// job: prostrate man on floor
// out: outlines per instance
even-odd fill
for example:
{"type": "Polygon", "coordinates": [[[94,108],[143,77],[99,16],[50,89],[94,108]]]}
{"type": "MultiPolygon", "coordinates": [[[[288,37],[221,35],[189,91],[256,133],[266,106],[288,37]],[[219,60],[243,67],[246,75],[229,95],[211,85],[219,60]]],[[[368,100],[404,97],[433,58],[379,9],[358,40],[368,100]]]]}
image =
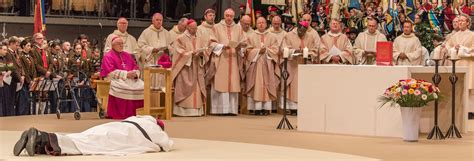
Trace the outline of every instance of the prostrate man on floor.
{"type": "Polygon", "coordinates": [[[20,138],[15,145],[13,150],[14,156],[19,156],[25,148],[29,156],[37,154],[46,154],[55,156],[66,155],[114,155],[121,156],[151,152],[169,151],[172,147],[174,143],[168,136],[164,129],[164,124],[161,120],[157,120],[150,116],[132,116],[122,121],[116,122],[111,122],[93,127],[80,133],[65,134],[51,133],[40,131],[35,128],[31,128],[23,132],[20,138]]]}

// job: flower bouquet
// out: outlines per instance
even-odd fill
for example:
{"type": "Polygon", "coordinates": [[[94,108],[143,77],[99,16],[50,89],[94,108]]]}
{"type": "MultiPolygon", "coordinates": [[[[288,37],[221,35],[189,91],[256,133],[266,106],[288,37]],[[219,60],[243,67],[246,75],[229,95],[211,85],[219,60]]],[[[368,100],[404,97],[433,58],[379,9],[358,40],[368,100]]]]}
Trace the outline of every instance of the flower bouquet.
{"type": "Polygon", "coordinates": [[[400,108],[402,118],[403,136],[403,140],[412,142],[418,140],[420,118],[421,116],[421,109],[426,106],[430,102],[439,99],[439,94],[440,90],[431,83],[427,82],[423,80],[409,79],[404,80],[400,80],[396,84],[391,86],[385,90],[385,92],[379,99],[382,103],[381,107],[388,103],[393,107],[399,104],[400,108]]]}
{"type": "Polygon", "coordinates": [[[412,107],[416,108],[420,107],[424,107],[430,102],[435,100],[439,98],[438,93],[440,92],[438,87],[436,87],[431,83],[423,80],[409,79],[404,80],[399,80],[399,82],[386,89],[385,92],[379,99],[383,104],[381,106],[385,105],[387,103],[391,103],[392,108],[397,104],[401,107],[412,107]]]}

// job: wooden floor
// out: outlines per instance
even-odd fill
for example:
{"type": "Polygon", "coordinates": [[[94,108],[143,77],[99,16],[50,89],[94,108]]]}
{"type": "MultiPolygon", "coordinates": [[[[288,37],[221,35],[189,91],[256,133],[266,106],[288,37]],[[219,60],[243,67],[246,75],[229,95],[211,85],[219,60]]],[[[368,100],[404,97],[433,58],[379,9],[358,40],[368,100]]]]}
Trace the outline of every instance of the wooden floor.
{"type": "MultiPolygon", "coordinates": [[[[295,130],[276,130],[275,128],[281,118],[281,115],[260,116],[241,115],[237,116],[218,116],[196,117],[173,117],[173,120],[166,121],[166,130],[171,137],[236,142],[271,145],[309,149],[355,155],[386,160],[442,160],[457,161],[459,160],[474,161],[474,132],[464,133],[462,139],[430,140],[426,140],[426,135],[421,135],[419,142],[410,143],[404,142],[399,138],[368,137],[299,132],[295,130]]],[[[74,120],[72,114],[65,114],[61,120],[56,119],[55,115],[37,116],[5,117],[0,119],[0,130],[18,131],[26,129],[30,127],[36,127],[42,130],[56,132],[80,132],[93,126],[116,120],[100,120],[95,113],[83,113],[83,118],[80,120],[74,120]]],[[[290,120],[293,125],[296,125],[296,117],[290,116],[290,120]]],[[[474,123],[473,120],[470,120],[471,127],[474,123]]]]}

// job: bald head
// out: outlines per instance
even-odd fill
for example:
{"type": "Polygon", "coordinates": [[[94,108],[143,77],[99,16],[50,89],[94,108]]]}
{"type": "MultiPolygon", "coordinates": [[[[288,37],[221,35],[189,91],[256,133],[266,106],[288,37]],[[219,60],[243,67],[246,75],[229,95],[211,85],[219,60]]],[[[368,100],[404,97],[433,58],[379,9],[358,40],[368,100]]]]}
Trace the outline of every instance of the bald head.
{"type": "Polygon", "coordinates": [[[242,16],[242,17],[240,21],[241,22],[250,22],[251,21],[251,17],[249,15],[246,15],[242,16]]]}
{"type": "Polygon", "coordinates": [[[250,29],[251,21],[251,17],[247,15],[246,15],[242,16],[242,17],[240,21],[240,26],[241,24],[242,28],[245,32],[249,30],[250,29]]]}
{"type": "Polygon", "coordinates": [[[123,50],[123,41],[121,37],[117,36],[118,37],[113,37],[112,40],[112,48],[117,52],[122,52],[123,50]]]}
{"type": "Polygon", "coordinates": [[[257,22],[257,29],[259,32],[263,32],[265,31],[267,27],[267,23],[265,18],[261,17],[258,18],[256,24],[257,22]]]}
{"type": "Polygon", "coordinates": [[[233,9],[229,8],[225,10],[224,13],[224,17],[225,23],[229,25],[233,23],[233,19],[235,15],[235,11],[234,13],[233,9]]]}
{"type": "Polygon", "coordinates": [[[225,14],[230,14],[235,15],[235,13],[233,9],[231,8],[229,8],[225,10],[224,13],[225,14]]]}
{"type": "Polygon", "coordinates": [[[127,19],[122,17],[123,18],[119,18],[117,22],[117,28],[120,32],[125,33],[127,31],[128,27],[128,23],[127,19]]]}
{"type": "Polygon", "coordinates": [[[153,18],[158,17],[159,17],[163,18],[162,14],[157,12],[158,13],[153,14],[153,18]]]}
{"type": "Polygon", "coordinates": [[[272,24],[273,29],[277,31],[281,29],[281,26],[282,22],[280,17],[278,16],[274,16],[272,19],[271,24],[272,22],[271,26],[272,24]]]}
{"type": "Polygon", "coordinates": [[[152,18],[152,22],[153,26],[157,29],[160,29],[162,27],[163,17],[160,13],[155,13],[152,18]]]}

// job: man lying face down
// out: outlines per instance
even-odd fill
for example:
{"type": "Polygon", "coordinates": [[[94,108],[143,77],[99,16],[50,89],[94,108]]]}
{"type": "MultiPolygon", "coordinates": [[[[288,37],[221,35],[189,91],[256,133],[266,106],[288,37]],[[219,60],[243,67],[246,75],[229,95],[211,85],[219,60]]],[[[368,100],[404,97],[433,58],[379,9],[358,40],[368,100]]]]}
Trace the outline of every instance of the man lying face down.
{"type": "Polygon", "coordinates": [[[154,118],[150,116],[132,116],[122,121],[116,122],[112,122],[96,126],[79,133],[64,134],[43,132],[32,127],[28,130],[25,130],[15,145],[13,151],[14,155],[18,156],[25,148],[29,156],[33,156],[36,154],[46,154],[55,156],[66,155],[123,155],[138,154],[152,152],[168,151],[173,147],[173,142],[164,131],[164,123],[160,120],[154,118]]]}

